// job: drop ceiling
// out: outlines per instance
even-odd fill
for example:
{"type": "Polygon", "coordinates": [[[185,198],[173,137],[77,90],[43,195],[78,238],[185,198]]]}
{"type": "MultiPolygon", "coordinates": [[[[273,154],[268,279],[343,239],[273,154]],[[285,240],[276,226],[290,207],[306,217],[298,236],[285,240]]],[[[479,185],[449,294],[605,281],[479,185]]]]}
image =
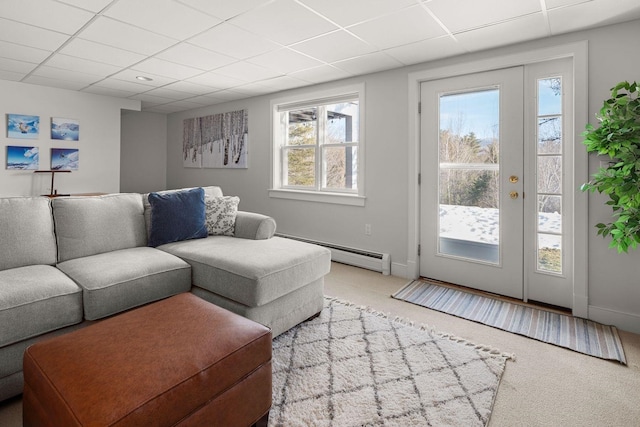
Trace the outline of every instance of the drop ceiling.
{"type": "Polygon", "coordinates": [[[252,0],[0,0],[0,79],[139,100],[144,111],[169,113],[385,70],[486,49],[640,18],[640,2],[635,0],[252,0]],[[139,75],[153,80],[138,80],[139,75]]]}

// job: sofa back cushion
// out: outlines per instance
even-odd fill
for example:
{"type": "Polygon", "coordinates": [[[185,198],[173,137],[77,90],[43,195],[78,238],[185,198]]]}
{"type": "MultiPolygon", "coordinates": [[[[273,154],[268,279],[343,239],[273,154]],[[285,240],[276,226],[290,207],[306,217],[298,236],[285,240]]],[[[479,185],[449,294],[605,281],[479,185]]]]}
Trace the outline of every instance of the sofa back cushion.
{"type": "Polygon", "coordinates": [[[52,203],[58,247],[58,262],[123,249],[146,246],[147,242],[142,195],[135,193],[121,193],[94,197],[87,197],[55,198],[52,203]]]}
{"type": "Polygon", "coordinates": [[[0,270],[39,264],[46,265],[52,265],[56,263],[56,246],[50,200],[45,197],[12,197],[8,198],[0,198],[0,270]]]}

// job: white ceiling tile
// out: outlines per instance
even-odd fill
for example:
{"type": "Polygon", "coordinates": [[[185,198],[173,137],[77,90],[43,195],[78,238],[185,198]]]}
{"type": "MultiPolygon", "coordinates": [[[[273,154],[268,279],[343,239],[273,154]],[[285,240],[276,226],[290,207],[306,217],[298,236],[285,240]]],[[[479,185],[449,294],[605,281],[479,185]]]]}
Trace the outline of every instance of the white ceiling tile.
{"type": "Polygon", "coordinates": [[[58,49],[69,37],[66,35],[56,32],[9,20],[0,18],[0,39],[6,41],[21,45],[33,47],[51,51],[58,49]]]}
{"type": "Polygon", "coordinates": [[[573,6],[550,10],[548,13],[548,18],[551,29],[551,33],[555,35],[578,30],[580,29],[623,22],[640,18],[640,2],[637,0],[616,0],[616,7],[612,7],[608,0],[594,0],[594,1],[583,3],[573,6]]]}
{"type": "Polygon", "coordinates": [[[168,77],[135,70],[131,69],[126,69],[112,76],[113,78],[145,86],[158,87],[167,85],[176,81],[176,79],[168,77]],[[146,81],[137,79],[138,76],[142,76],[151,78],[151,81],[146,81]]]}
{"type": "Polygon", "coordinates": [[[182,101],[177,101],[166,104],[169,107],[175,107],[179,109],[176,111],[182,111],[191,109],[200,108],[204,105],[201,104],[196,102],[192,102],[189,100],[186,100],[182,101]]]}
{"type": "Polygon", "coordinates": [[[119,71],[120,67],[97,62],[62,54],[54,54],[46,63],[47,66],[90,74],[102,77],[106,77],[119,71]]]}
{"type": "Polygon", "coordinates": [[[202,70],[155,58],[150,58],[133,66],[132,69],[140,71],[144,73],[152,74],[172,78],[176,80],[181,80],[189,78],[205,72],[202,70]]]}
{"type": "Polygon", "coordinates": [[[151,95],[147,92],[139,94],[138,94],[128,97],[131,99],[139,100],[144,102],[156,104],[156,105],[161,104],[165,104],[173,101],[172,99],[158,96],[151,95]]]}
{"type": "Polygon", "coordinates": [[[257,83],[250,83],[250,84],[239,86],[233,88],[234,92],[237,92],[249,96],[258,96],[273,92],[273,88],[257,83]]]}
{"type": "Polygon", "coordinates": [[[374,52],[376,48],[364,42],[343,30],[340,30],[335,32],[317,37],[292,46],[291,48],[295,50],[326,62],[333,62],[374,52]]]}
{"type": "Polygon", "coordinates": [[[25,78],[22,82],[26,83],[58,88],[77,91],[82,89],[86,84],[79,81],[63,80],[45,77],[37,75],[32,75],[25,78]]]}
{"type": "Polygon", "coordinates": [[[404,64],[408,65],[420,63],[450,56],[453,56],[465,53],[465,51],[451,36],[442,36],[442,37],[426,40],[385,50],[384,52],[395,58],[404,64]]]}
{"type": "Polygon", "coordinates": [[[207,71],[232,63],[237,61],[237,59],[188,43],[181,43],[162,52],[155,57],[207,71]]]}
{"type": "Polygon", "coordinates": [[[104,77],[97,75],[84,73],[76,71],[57,68],[44,65],[37,68],[32,72],[33,75],[60,80],[66,80],[80,83],[82,88],[83,87],[101,80],[104,77]]]}
{"type": "Polygon", "coordinates": [[[283,48],[278,50],[270,52],[248,59],[247,62],[248,62],[272,69],[284,74],[293,72],[322,65],[322,62],[310,57],[294,51],[288,48],[283,48]]]}
{"type": "Polygon", "coordinates": [[[546,7],[547,9],[551,9],[561,7],[578,4],[579,3],[589,2],[594,0],[547,0],[545,1],[546,7]]]}
{"type": "Polygon", "coordinates": [[[285,45],[291,44],[335,30],[336,26],[292,0],[279,0],[269,3],[259,9],[255,9],[230,20],[233,24],[246,30],[285,45]]]}
{"type": "Polygon", "coordinates": [[[224,23],[189,40],[189,43],[238,59],[244,59],[280,48],[278,44],[274,43],[240,28],[224,23]],[[228,41],[233,39],[233,43],[228,41]]]}
{"type": "Polygon", "coordinates": [[[106,11],[105,15],[141,28],[177,39],[183,40],[197,34],[218,24],[221,20],[197,11],[174,1],[142,0],[120,0],[106,11]]]}
{"type": "Polygon", "coordinates": [[[315,68],[304,70],[290,74],[290,77],[313,83],[319,83],[346,78],[352,76],[350,73],[330,65],[323,65],[315,68]]]}
{"type": "Polygon", "coordinates": [[[267,3],[272,0],[235,0],[231,1],[227,0],[176,0],[179,2],[216,17],[222,20],[227,20],[235,16],[259,6],[267,3]]]}
{"type": "Polygon", "coordinates": [[[126,67],[141,61],[147,58],[143,55],[114,47],[78,38],[74,38],[60,50],[60,52],[71,56],[118,66],[122,67],[126,67]]]}
{"type": "Polygon", "coordinates": [[[154,54],[171,46],[177,42],[176,40],[163,36],[105,17],[99,17],[92,25],[84,29],[78,36],[80,38],[104,44],[137,53],[148,55],[154,54]]]}
{"type": "Polygon", "coordinates": [[[186,80],[189,82],[198,84],[214,88],[218,90],[223,89],[229,88],[241,85],[246,83],[246,81],[227,76],[222,75],[215,72],[208,72],[186,80]]]}
{"type": "Polygon", "coordinates": [[[162,87],[164,88],[181,92],[188,93],[192,95],[199,95],[213,91],[209,86],[206,86],[189,82],[183,81],[178,81],[162,87]]]}
{"type": "Polygon", "coordinates": [[[114,89],[129,92],[133,94],[142,93],[152,89],[150,86],[137,83],[130,81],[123,80],[116,78],[111,77],[100,81],[93,85],[99,87],[104,87],[110,89],[114,89]]]}
{"type": "Polygon", "coordinates": [[[0,70],[0,79],[4,80],[13,81],[20,81],[28,74],[26,73],[22,73],[14,72],[10,71],[0,70]]]}
{"type": "Polygon", "coordinates": [[[75,6],[95,13],[99,12],[112,2],[114,0],[57,0],[60,2],[75,6]]]}
{"type": "Polygon", "coordinates": [[[39,63],[43,61],[52,54],[47,50],[39,49],[26,46],[22,46],[12,43],[0,41],[0,57],[35,63],[39,63]]]}
{"type": "Polygon", "coordinates": [[[94,84],[83,89],[82,88],[82,92],[92,93],[95,94],[115,97],[126,98],[136,94],[137,92],[115,89],[102,86],[98,86],[94,84]]]}
{"type": "Polygon", "coordinates": [[[173,90],[166,87],[161,87],[159,88],[153,89],[145,93],[147,94],[160,97],[167,98],[174,101],[177,100],[183,100],[188,98],[192,98],[194,95],[189,93],[173,90]]]}
{"type": "Polygon", "coordinates": [[[299,0],[303,3],[335,22],[345,27],[400,10],[406,7],[416,4],[416,0],[351,0],[347,1],[343,0],[299,0]]]}
{"type": "Polygon", "coordinates": [[[550,35],[542,13],[538,13],[516,19],[477,29],[460,33],[454,35],[461,47],[468,51],[477,51],[487,49],[498,46],[512,44],[528,40],[547,37],[550,35]],[[510,34],[510,38],[505,38],[503,34],[510,34]]]}
{"type": "Polygon", "coordinates": [[[541,11],[541,7],[540,0],[519,0],[515,1],[495,0],[458,0],[454,2],[450,0],[432,0],[429,2],[424,3],[452,33],[480,27],[521,16],[541,11]]]}
{"type": "Polygon", "coordinates": [[[203,96],[199,96],[191,98],[188,100],[191,102],[197,103],[204,106],[216,104],[228,101],[225,98],[215,97],[212,95],[201,95],[203,96]]]}
{"type": "Polygon", "coordinates": [[[71,6],[52,1],[32,0],[22,0],[13,2],[3,1],[3,5],[0,8],[0,17],[60,32],[66,34],[71,35],[75,33],[94,17],[94,14],[71,6]]]}
{"type": "Polygon", "coordinates": [[[30,72],[36,68],[38,64],[32,62],[28,62],[5,58],[0,57],[0,70],[26,74],[30,72]]]}
{"type": "Polygon", "coordinates": [[[260,66],[245,62],[237,62],[214,70],[215,74],[221,75],[241,80],[245,83],[247,82],[263,80],[279,76],[282,73],[260,66]]]}
{"type": "Polygon", "coordinates": [[[281,76],[275,78],[262,81],[261,83],[274,89],[278,91],[306,86],[310,84],[308,81],[304,81],[299,79],[288,76],[281,76]]]}
{"type": "Polygon", "coordinates": [[[640,0],[249,0],[0,0],[0,79],[25,82],[123,98],[138,97],[145,110],[167,113],[270,93],[443,58],[561,33],[640,19],[640,0]],[[148,82],[135,80],[140,74],[154,79],[148,82]]]}
{"type": "Polygon", "coordinates": [[[380,52],[370,54],[333,63],[333,65],[352,74],[357,75],[383,71],[403,66],[403,64],[388,55],[380,52]]]}
{"type": "Polygon", "coordinates": [[[446,34],[445,30],[439,25],[425,9],[418,5],[389,15],[370,21],[350,27],[349,30],[369,43],[384,49],[440,36],[446,34]]]}
{"type": "Polygon", "coordinates": [[[229,101],[246,98],[246,96],[232,90],[219,90],[208,95],[206,96],[224,100],[225,101],[229,101]]]}

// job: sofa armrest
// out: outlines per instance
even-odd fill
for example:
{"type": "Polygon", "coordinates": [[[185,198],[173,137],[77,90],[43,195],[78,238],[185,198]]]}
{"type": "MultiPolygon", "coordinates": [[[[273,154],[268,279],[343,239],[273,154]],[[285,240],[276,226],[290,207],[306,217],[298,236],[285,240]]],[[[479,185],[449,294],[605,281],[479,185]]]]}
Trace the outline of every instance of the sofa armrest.
{"type": "Polygon", "coordinates": [[[256,213],[241,211],[237,212],[234,237],[256,240],[262,240],[271,238],[275,234],[276,228],[276,223],[274,219],[268,216],[256,213]]]}

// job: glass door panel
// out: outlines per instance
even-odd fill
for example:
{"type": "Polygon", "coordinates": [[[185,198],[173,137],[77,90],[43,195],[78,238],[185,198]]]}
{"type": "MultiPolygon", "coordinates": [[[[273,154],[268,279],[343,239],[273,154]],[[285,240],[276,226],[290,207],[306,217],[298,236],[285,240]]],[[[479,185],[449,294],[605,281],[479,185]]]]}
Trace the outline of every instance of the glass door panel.
{"type": "Polygon", "coordinates": [[[500,257],[500,212],[499,117],[500,90],[496,88],[485,88],[467,92],[446,94],[439,96],[439,186],[438,205],[439,219],[438,254],[464,258],[476,261],[498,264],[500,257]]]}

